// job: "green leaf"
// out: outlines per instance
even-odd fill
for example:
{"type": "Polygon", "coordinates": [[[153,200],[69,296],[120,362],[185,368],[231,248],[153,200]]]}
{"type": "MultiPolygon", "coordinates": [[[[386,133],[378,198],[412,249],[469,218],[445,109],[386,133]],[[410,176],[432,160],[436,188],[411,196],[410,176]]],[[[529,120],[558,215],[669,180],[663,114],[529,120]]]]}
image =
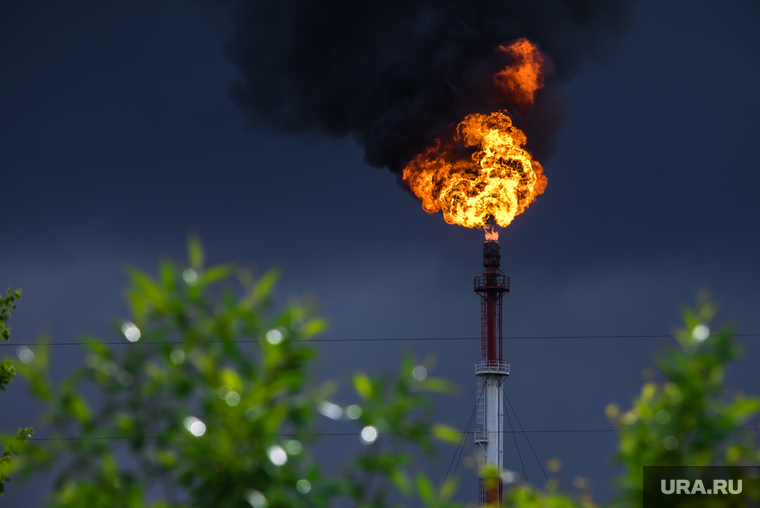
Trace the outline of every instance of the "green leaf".
{"type": "Polygon", "coordinates": [[[175,272],[174,264],[169,261],[162,261],[159,269],[161,280],[165,289],[169,291],[173,291],[176,285],[175,272]]]}
{"type": "Polygon", "coordinates": [[[174,466],[177,462],[177,458],[176,454],[171,451],[167,450],[160,450],[156,455],[157,460],[160,465],[165,468],[170,468],[174,466]]]}
{"type": "Polygon", "coordinates": [[[128,434],[134,431],[136,426],[134,419],[128,415],[124,413],[120,413],[115,416],[114,421],[117,428],[124,434],[128,434]]]}
{"type": "Polygon", "coordinates": [[[313,319],[308,322],[304,327],[301,332],[302,335],[307,338],[323,333],[328,327],[327,321],[324,319],[313,319]]]}
{"type": "Polygon", "coordinates": [[[390,472],[390,476],[391,480],[398,489],[402,494],[407,495],[411,492],[412,488],[411,480],[408,474],[404,470],[398,469],[390,472]]]}
{"type": "Polygon", "coordinates": [[[103,344],[102,340],[98,338],[90,336],[83,336],[82,341],[83,347],[101,357],[110,357],[110,350],[107,345],[103,344]]]}
{"type": "Polygon", "coordinates": [[[353,377],[353,383],[356,391],[362,398],[367,399],[372,399],[374,394],[373,386],[371,380],[366,374],[362,373],[356,373],[353,377]]]}
{"type": "Polygon", "coordinates": [[[401,365],[400,369],[402,377],[412,377],[414,366],[415,368],[415,362],[413,356],[407,354],[402,358],[401,365]]]}
{"type": "Polygon", "coordinates": [[[420,382],[420,387],[424,390],[430,392],[449,394],[454,391],[455,385],[448,381],[440,378],[428,377],[420,382]]]}
{"type": "Polygon", "coordinates": [[[167,303],[164,291],[154,280],[138,269],[132,269],[128,272],[134,286],[131,290],[137,297],[145,301],[151,302],[156,309],[161,310],[166,310],[167,303]]]}
{"type": "Polygon", "coordinates": [[[257,303],[265,300],[270,294],[275,284],[279,280],[280,276],[279,271],[272,269],[263,274],[263,275],[253,289],[252,294],[254,299],[257,303]]]}
{"type": "Polygon", "coordinates": [[[45,369],[49,366],[50,338],[48,335],[43,335],[38,339],[36,347],[32,349],[34,353],[34,359],[31,365],[38,369],[45,369]]]}
{"type": "Polygon", "coordinates": [[[745,421],[755,416],[760,410],[760,399],[753,397],[748,397],[739,399],[732,403],[727,410],[727,415],[735,421],[745,421]]]}
{"type": "Polygon", "coordinates": [[[418,493],[420,497],[424,504],[430,506],[433,501],[433,487],[430,481],[424,473],[419,472],[415,474],[415,481],[417,488],[418,493]]]}
{"type": "MultiPolygon", "coordinates": [[[[456,478],[450,477],[445,480],[441,486],[440,490],[439,499],[447,499],[451,498],[456,491],[458,486],[458,482],[456,478]]],[[[553,504],[550,508],[556,508],[553,504]]]]}
{"type": "Polygon", "coordinates": [[[432,430],[434,437],[444,442],[455,444],[459,444],[461,440],[462,436],[462,432],[455,428],[444,424],[436,424],[432,426],[432,430]]]}
{"type": "Polygon", "coordinates": [[[202,269],[205,263],[205,252],[201,242],[197,235],[190,235],[187,244],[187,256],[190,267],[198,271],[202,269]]]}
{"type": "Polygon", "coordinates": [[[220,373],[220,380],[222,385],[227,387],[232,390],[238,392],[242,389],[242,382],[238,374],[233,370],[229,368],[224,368],[220,373]]]}
{"type": "Polygon", "coordinates": [[[283,421],[287,415],[287,407],[283,404],[278,404],[266,414],[265,422],[265,426],[267,433],[271,434],[275,434],[279,428],[283,421]]]}
{"type": "Polygon", "coordinates": [[[28,384],[29,388],[34,395],[44,401],[48,401],[52,396],[52,391],[48,374],[49,342],[49,337],[45,336],[41,336],[38,340],[36,347],[32,348],[34,355],[33,360],[28,364],[14,360],[13,364],[17,372],[28,384]]]}
{"type": "Polygon", "coordinates": [[[231,266],[227,265],[218,265],[201,272],[199,279],[198,284],[202,286],[207,286],[224,279],[230,276],[233,271],[231,266]]]}
{"type": "Polygon", "coordinates": [[[90,417],[90,409],[84,398],[80,395],[73,393],[68,395],[68,397],[64,399],[64,407],[79,423],[85,423],[89,421],[90,417]]]}

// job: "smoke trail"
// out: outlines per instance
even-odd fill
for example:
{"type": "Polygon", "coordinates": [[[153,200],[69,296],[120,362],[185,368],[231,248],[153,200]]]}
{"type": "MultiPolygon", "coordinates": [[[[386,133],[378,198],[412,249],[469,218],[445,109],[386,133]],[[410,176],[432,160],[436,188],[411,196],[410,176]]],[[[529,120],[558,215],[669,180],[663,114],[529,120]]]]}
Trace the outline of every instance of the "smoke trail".
{"type": "Polygon", "coordinates": [[[566,113],[562,98],[562,83],[571,77],[592,54],[608,52],[630,22],[632,0],[463,0],[422,1],[402,0],[364,1],[271,0],[267,1],[228,2],[234,29],[226,51],[240,73],[230,89],[231,97],[256,120],[265,119],[279,129],[295,133],[318,131],[335,136],[351,135],[364,147],[366,163],[387,168],[396,173],[431,141],[437,132],[470,113],[510,109],[516,125],[528,135],[528,148],[538,159],[550,156],[566,113]],[[496,48],[524,36],[537,44],[551,60],[553,74],[537,95],[531,109],[489,91],[495,73],[509,64],[510,55],[496,48]]]}

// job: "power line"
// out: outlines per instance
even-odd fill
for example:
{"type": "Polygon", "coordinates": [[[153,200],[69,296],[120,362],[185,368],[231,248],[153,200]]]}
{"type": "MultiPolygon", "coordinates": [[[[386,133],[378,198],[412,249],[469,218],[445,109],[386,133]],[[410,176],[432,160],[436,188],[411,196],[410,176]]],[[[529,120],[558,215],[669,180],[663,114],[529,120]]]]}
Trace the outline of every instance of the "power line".
{"type": "MultiPolygon", "coordinates": [[[[513,413],[520,428],[524,435],[535,458],[538,463],[545,478],[553,494],[555,492],[551,482],[550,482],[541,462],[538,457],[529,439],[522,426],[518,416],[513,408],[505,390],[503,393],[505,399],[513,413]]],[[[506,412],[506,406],[505,409],[506,412]]],[[[527,476],[526,479],[527,482],[527,476]]]]}
{"type": "Polygon", "coordinates": [[[521,455],[517,441],[516,437],[516,433],[514,431],[509,414],[505,406],[505,413],[508,419],[510,426],[511,431],[519,458],[526,482],[532,491],[532,486],[530,486],[529,479],[521,455]]]}
{"type": "MultiPolygon", "coordinates": [[[[365,338],[323,339],[295,339],[290,342],[318,343],[323,342],[353,343],[370,342],[403,342],[444,341],[467,341],[482,340],[482,337],[427,337],[389,338],[367,337],[365,338]]],[[[672,334],[637,334],[635,335],[578,335],[556,336],[513,336],[503,337],[503,340],[566,340],[589,339],[643,339],[672,338],[672,334]]],[[[134,342],[112,341],[95,342],[104,345],[128,345],[132,346],[143,344],[184,344],[184,341],[139,341],[134,342]]],[[[83,346],[89,343],[79,341],[77,342],[56,342],[48,343],[49,346],[83,346]]],[[[0,343],[0,347],[21,346],[33,347],[41,345],[37,343],[0,343]]],[[[732,334],[733,337],[753,338],[760,337],[760,333],[745,333],[741,334],[732,334]]],[[[259,343],[260,339],[239,339],[231,342],[240,343],[259,343]]],[[[205,343],[224,343],[224,341],[214,340],[205,343]]]]}
{"type": "MultiPolygon", "coordinates": [[[[452,474],[452,480],[455,475],[464,452],[464,447],[462,447],[459,457],[456,462],[454,470],[452,474]]],[[[463,433],[466,435],[471,424],[473,419],[472,417],[476,413],[473,413],[467,427],[463,433]]],[[[446,494],[446,498],[444,499],[443,506],[447,504],[449,497],[451,493],[450,489],[446,494]]],[[[477,410],[477,405],[476,408],[477,410]]]]}
{"type": "MultiPolygon", "coordinates": [[[[481,391],[475,406],[469,418],[466,426],[463,432],[459,442],[445,475],[443,480],[437,492],[433,502],[432,507],[434,508],[441,491],[447,479],[452,465],[457,456],[458,452],[464,441],[475,414],[478,408],[483,391],[481,391]]],[[[443,503],[444,507],[449,496],[447,496],[443,503]]],[[[458,467],[458,460],[457,465],[458,467]]]]}
{"type": "MultiPolygon", "coordinates": [[[[518,431],[510,430],[504,430],[500,433],[507,434],[527,433],[540,434],[581,434],[629,432],[636,432],[638,429],[552,429],[550,430],[522,430],[518,431]]],[[[162,436],[94,436],[90,437],[64,437],[42,438],[32,437],[30,441],[68,441],[91,440],[127,440],[140,438],[141,439],[158,439],[162,436]]],[[[307,435],[317,437],[351,436],[360,437],[360,432],[313,433],[307,435]]],[[[741,427],[730,429],[731,432],[748,431],[759,432],[760,428],[756,427],[741,427]]],[[[406,434],[399,432],[380,432],[379,435],[402,436],[406,434]]],[[[278,434],[273,437],[299,437],[301,434],[278,434]]],[[[475,431],[468,431],[461,434],[471,434],[475,431]]],[[[427,432],[421,434],[434,434],[434,432],[427,432]]],[[[499,431],[493,431],[489,433],[499,433],[499,431]]]]}

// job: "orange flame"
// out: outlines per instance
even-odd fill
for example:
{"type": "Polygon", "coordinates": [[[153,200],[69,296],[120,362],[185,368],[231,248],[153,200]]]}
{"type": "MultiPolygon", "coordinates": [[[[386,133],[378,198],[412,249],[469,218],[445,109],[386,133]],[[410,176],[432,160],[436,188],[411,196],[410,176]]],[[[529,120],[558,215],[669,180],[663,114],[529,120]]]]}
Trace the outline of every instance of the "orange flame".
{"type": "Polygon", "coordinates": [[[447,223],[473,228],[487,228],[491,220],[502,227],[509,225],[517,215],[523,212],[545,188],[547,183],[542,167],[523,147],[526,141],[524,133],[512,125],[510,117],[502,111],[489,114],[470,114],[457,126],[456,135],[444,142],[439,136],[434,145],[428,147],[414,158],[403,170],[403,179],[422,202],[423,209],[430,214],[442,211],[447,223]],[[476,152],[469,155],[458,150],[457,143],[467,147],[476,147],[476,152]]]}
{"type": "Polygon", "coordinates": [[[545,83],[545,75],[551,68],[548,60],[535,44],[526,39],[522,38],[507,46],[501,45],[496,50],[508,56],[514,63],[494,75],[494,85],[509,97],[514,106],[526,108],[532,106],[535,100],[535,92],[543,87],[545,83]]]}
{"type": "MultiPolygon", "coordinates": [[[[507,111],[497,111],[489,114],[469,114],[453,130],[453,125],[439,135],[433,144],[412,159],[403,169],[402,179],[422,202],[423,209],[431,214],[442,210],[445,222],[471,228],[481,228],[487,231],[487,239],[497,241],[498,233],[493,226],[506,227],[543,192],[547,184],[542,167],[524,148],[527,136],[513,124],[507,111]]],[[[498,50],[509,54],[514,64],[494,75],[494,84],[502,94],[508,94],[513,105],[528,107],[533,104],[535,92],[544,85],[544,72],[548,70],[548,63],[536,46],[524,38],[508,46],[500,46],[498,50]]]]}

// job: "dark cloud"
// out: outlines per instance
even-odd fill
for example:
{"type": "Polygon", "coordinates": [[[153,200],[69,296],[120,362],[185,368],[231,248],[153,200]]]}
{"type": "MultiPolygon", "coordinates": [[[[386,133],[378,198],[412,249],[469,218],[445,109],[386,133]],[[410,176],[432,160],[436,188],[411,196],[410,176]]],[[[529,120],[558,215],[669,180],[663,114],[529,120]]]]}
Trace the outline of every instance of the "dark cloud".
{"type": "Polygon", "coordinates": [[[296,133],[316,130],[334,136],[352,135],[364,147],[366,163],[396,172],[431,141],[438,130],[470,113],[516,106],[503,96],[500,101],[485,101],[478,85],[506,63],[494,50],[501,44],[525,37],[538,44],[554,63],[554,83],[540,94],[533,112],[517,116],[516,123],[528,132],[528,147],[537,157],[548,157],[565,115],[556,83],[571,77],[591,54],[607,54],[629,23],[633,0],[605,1],[600,0],[480,1],[448,0],[439,2],[395,0],[380,2],[289,0],[277,2],[245,2],[231,9],[235,33],[227,47],[228,56],[236,65],[240,75],[231,88],[231,96],[257,120],[266,119],[277,128],[296,133]]]}

